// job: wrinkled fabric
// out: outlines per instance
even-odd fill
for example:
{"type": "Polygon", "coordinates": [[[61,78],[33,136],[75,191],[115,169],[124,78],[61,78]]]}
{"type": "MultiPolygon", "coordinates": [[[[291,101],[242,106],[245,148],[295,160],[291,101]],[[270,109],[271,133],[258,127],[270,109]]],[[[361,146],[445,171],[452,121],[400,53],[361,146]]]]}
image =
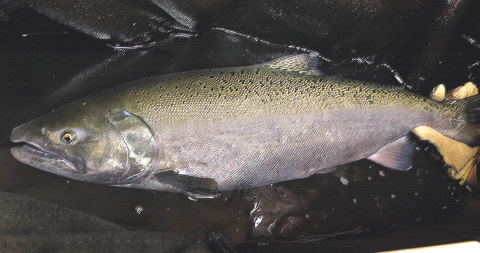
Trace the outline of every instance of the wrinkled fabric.
{"type": "MultiPolygon", "coordinates": [[[[107,40],[118,46],[147,45],[155,41],[164,40],[169,36],[181,34],[201,34],[213,28],[223,28],[278,44],[305,47],[319,52],[323,55],[336,60],[369,57],[399,69],[409,86],[417,90],[423,78],[430,73],[444,51],[445,47],[470,0],[438,1],[421,0],[397,1],[367,0],[346,1],[342,0],[305,1],[294,1],[280,2],[271,0],[217,1],[173,1],[169,0],[115,1],[59,1],[53,0],[43,1],[23,0],[23,6],[31,8],[55,21],[102,40],[107,40]],[[399,52],[406,47],[410,49],[408,55],[399,52]]],[[[19,3],[4,1],[2,11],[6,13],[19,3]]]]}
{"type": "Polygon", "coordinates": [[[376,251],[441,243],[447,241],[475,239],[479,235],[475,229],[478,223],[478,197],[448,178],[442,164],[434,161],[435,152],[418,157],[416,167],[407,173],[395,172],[361,161],[340,168],[332,173],[316,175],[309,178],[246,191],[224,192],[222,198],[209,202],[191,202],[179,194],[112,188],[72,181],[39,172],[15,162],[8,151],[11,147],[8,137],[13,127],[78,98],[121,83],[149,76],[196,69],[252,65],[290,54],[310,52],[321,58],[320,69],[327,74],[415,89],[426,95],[434,85],[445,82],[448,87],[456,87],[466,81],[476,81],[480,72],[480,30],[475,26],[480,7],[479,1],[298,1],[294,2],[262,1],[146,1],[84,2],[77,4],[73,1],[6,1],[0,3],[0,47],[2,54],[0,61],[0,99],[2,123],[0,127],[0,190],[48,201],[103,218],[125,227],[140,230],[175,231],[180,233],[221,231],[226,239],[235,244],[254,242],[243,249],[241,245],[236,249],[246,252],[265,249],[259,241],[303,241],[289,248],[284,244],[270,245],[274,250],[324,249],[345,252],[350,248],[376,251]],[[391,224],[404,224],[397,232],[366,233],[360,238],[327,241],[323,239],[375,229],[391,228],[391,224]]]}

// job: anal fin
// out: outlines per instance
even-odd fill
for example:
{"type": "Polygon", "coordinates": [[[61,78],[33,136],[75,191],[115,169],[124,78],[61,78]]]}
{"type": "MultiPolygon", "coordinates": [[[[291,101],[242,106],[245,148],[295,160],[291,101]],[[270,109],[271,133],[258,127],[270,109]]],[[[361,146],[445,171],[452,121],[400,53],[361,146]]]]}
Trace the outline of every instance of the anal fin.
{"type": "Polygon", "coordinates": [[[410,134],[406,136],[384,146],[376,153],[366,158],[385,167],[396,170],[400,170],[404,171],[409,170],[412,166],[412,162],[416,147],[414,138],[410,134]]]}

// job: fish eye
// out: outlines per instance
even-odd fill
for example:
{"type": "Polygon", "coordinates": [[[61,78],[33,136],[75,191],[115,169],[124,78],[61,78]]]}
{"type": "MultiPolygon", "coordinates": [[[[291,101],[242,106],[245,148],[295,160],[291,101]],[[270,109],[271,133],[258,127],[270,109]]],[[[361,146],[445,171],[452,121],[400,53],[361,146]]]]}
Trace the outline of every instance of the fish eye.
{"type": "Polygon", "coordinates": [[[62,142],[68,145],[72,145],[75,141],[76,138],[75,133],[68,131],[66,131],[62,133],[60,137],[62,142]]]}

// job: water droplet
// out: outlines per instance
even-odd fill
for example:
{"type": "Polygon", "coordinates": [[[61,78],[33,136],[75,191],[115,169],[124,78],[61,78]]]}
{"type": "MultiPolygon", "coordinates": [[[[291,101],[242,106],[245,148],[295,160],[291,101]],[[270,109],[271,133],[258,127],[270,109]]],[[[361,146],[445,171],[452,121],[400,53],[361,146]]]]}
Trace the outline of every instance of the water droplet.
{"type": "Polygon", "coordinates": [[[371,176],[370,176],[368,177],[367,177],[370,182],[372,178],[371,176]]]}
{"type": "Polygon", "coordinates": [[[357,203],[358,200],[357,199],[353,199],[353,202],[356,203],[357,203]]]}
{"type": "Polygon", "coordinates": [[[348,185],[349,181],[349,180],[344,177],[341,177],[340,180],[341,181],[343,185],[348,185]]]}
{"type": "Polygon", "coordinates": [[[143,207],[139,206],[141,205],[136,205],[138,206],[135,206],[135,209],[138,214],[140,214],[144,211],[143,207]]]}
{"type": "Polygon", "coordinates": [[[466,188],[469,192],[473,192],[473,188],[471,186],[467,185],[465,185],[466,188]]]}
{"type": "Polygon", "coordinates": [[[261,222],[263,218],[263,216],[258,216],[260,217],[256,217],[254,221],[254,227],[258,227],[261,222]]]}
{"type": "Polygon", "coordinates": [[[258,202],[254,202],[254,205],[251,211],[250,210],[250,215],[252,215],[255,211],[259,209],[260,206],[258,202]]]}
{"type": "Polygon", "coordinates": [[[396,196],[395,194],[391,194],[391,198],[393,199],[397,197],[396,196]]]}
{"type": "Polygon", "coordinates": [[[446,206],[444,206],[443,205],[442,210],[444,210],[448,207],[446,206]]]}
{"type": "Polygon", "coordinates": [[[420,194],[417,192],[413,194],[416,196],[418,196],[420,194]]]}

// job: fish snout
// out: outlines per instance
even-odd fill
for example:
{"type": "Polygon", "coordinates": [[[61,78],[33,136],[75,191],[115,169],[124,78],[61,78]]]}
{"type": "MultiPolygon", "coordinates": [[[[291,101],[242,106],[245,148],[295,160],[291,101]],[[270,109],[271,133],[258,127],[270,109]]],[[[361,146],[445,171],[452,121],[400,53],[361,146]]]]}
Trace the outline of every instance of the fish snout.
{"type": "Polygon", "coordinates": [[[20,126],[15,127],[12,131],[9,137],[12,142],[16,143],[21,142],[25,140],[26,132],[23,126],[24,125],[20,125],[20,126]]]}
{"type": "Polygon", "coordinates": [[[37,127],[39,126],[35,122],[31,121],[18,126],[13,129],[9,137],[11,141],[15,143],[32,141],[34,139],[44,136],[46,131],[45,132],[44,127],[37,127]]]}

